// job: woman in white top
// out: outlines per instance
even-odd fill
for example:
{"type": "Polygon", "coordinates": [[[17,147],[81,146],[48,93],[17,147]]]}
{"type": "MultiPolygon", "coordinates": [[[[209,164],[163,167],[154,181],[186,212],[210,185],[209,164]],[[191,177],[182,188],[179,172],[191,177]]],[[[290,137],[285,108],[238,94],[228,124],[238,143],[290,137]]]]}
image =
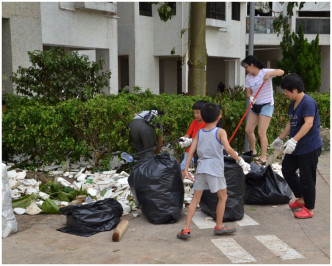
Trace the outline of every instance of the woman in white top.
{"type": "Polygon", "coordinates": [[[245,131],[248,137],[249,146],[255,157],[257,153],[255,146],[256,139],[254,132],[257,125],[258,127],[258,133],[260,141],[261,150],[261,154],[258,159],[258,163],[262,165],[266,165],[266,159],[268,143],[266,134],[273,112],[274,106],[272,78],[276,76],[282,76],[285,72],[280,69],[270,69],[264,68],[263,64],[253,56],[247,56],[240,64],[245,68],[247,73],[245,83],[246,92],[247,96],[253,104],[248,116],[245,131]],[[264,81],[265,82],[255,101],[253,99],[264,81]]]}

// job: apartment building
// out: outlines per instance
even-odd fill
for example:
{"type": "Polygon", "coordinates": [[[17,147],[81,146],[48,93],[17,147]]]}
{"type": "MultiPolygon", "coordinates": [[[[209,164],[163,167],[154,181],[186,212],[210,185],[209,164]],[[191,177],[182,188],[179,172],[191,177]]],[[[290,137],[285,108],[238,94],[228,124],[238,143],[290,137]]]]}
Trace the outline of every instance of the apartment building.
{"type": "Polygon", "coordinates": [[[64,47],[68,52],[73,51],[79,51],[90,56],[92,61],[103,57],[106,68],[112,72],[112,77],[109,84],[110,89],[105,90],[105,93],[118,93],[118,85],[117,81],[118,73],[118,54],[117,7],[116,3],[104,2],[2,2],[2,64],[3,84],[5,90],[12,91],[13,87],[9,79],[11,73],[16,71],[19,66],[28,67],[29,63],[27,52],[35,50],[45,50],[51,47],[64,47]]]}
{"type": "MultiPolygon", "coordinates": [[[[330,91],[330,20],[330,2],[306,2],[300,11],[298,6],[293,9],[293,16],[290,23],[290,29],[297,33],[301,23],[306,39],[310,42],[316,38],[317,33],[319,33],[319,46],[322,57],[321,66],[322,71],[321,73],[322,81],[320,91],[330,91]]],[[[274,19],[279,16],[280,12],[286,14],[287,10],[287,6],[278,2],[259,2],[255,4],[254,33],[254,54],[268,67],[275,67],[275,60],[280,60],[282,56],[280,45],[282,39],[282,35],[279,36],[274,32],[272,24],[274,19]]],[[[246,45],[248,45],[249,19],[249,3],[247,3],[247,21],[246,23],[247,31],[246,45]]]]}
{"type": "MultiPolygon", "coordinates": [[[[175,14],[168,22],[161,21],[157,11],[158,5],[140,2],[128,3],[118,3],[119,28],[119,71],[120,75],[119,84],[120,88],[127,85],[131,87],[136,85],[145,89],[149,88],[153,93],[176,93],[187,92],[188,68],[188,33],[190,4],[186,2],[175,2],[171,4],[175,14]]],[[[225,3],[207,3],[206,36],[206,44],[208,56],[206,69],[207,73],[207,93],[211,95],[216,93],[219,80],[232,87],[242,82],[245,74],[240,67],[239,60],[245,56],[245,48],[246,36],[245,29],[246,3],[225,3]]]]}
{"type": "MultiPolygon", "coordinates": [[[[137,85],[144,90],[149,89],[154,93],[180,93],[188,91],[188,34],[190,2],[174,2],[170,3],[176,14],[167,22],[161,21],[157,11],[158,5],[145,2],[2,2],[2,72],[4,89],[11,91],[13,86],[8,78],[20,66],[29,66],[27,51],[48,49],[54,46],[62,46],[68,50],[86,54],[93,60],[104,58],[105,67],[112,72],[109,88],[104,92],[116,94],[125,87],[131,89],[137,85]]],[[[246,56],[248,45],[248,2],[207,2],[206,18],[206,44],[208,57],[206,66],[207,80],[207,95],[215,95],[218,84],[222,80],[227,87],[244,86],[245,72],[239,62],[246,56]]],[[[300,11],[295,7],[290,27],[296,31],[300,22],[304,25],[305,36],[309,41],[316,37],[316,33],[320,33],[320,48],[322,55],[322,82],[321,91],[330,89],[330,2],[307,2],[300,11]]],[[[282,58],[280,46],[281,37],[273,32],[272,21],[281,12],[285,12],[285,7],[276,2],[258,2],[256,8],[254,43],[254,54],[268,67],[275,67],[275,60],[282,58]]]]}

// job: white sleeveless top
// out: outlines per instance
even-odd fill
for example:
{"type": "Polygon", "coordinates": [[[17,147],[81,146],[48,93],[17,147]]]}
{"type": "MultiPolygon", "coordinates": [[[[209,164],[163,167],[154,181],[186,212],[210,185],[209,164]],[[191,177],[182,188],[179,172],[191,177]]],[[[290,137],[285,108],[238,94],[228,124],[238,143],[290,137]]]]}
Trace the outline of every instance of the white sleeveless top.
{"type": "Polygon", "coordinates": [[[224,165],[223,150],[223,146],[217,137],[217,133],[220,128],[216,127],[208,131],[203,130],[205,129],[200,129],[198,133],[197,132],[198,138],[197,152],[198,158],[198,164],[196,169],[196,173],[202,173],[220,177],[224,177],[224,165]]]}

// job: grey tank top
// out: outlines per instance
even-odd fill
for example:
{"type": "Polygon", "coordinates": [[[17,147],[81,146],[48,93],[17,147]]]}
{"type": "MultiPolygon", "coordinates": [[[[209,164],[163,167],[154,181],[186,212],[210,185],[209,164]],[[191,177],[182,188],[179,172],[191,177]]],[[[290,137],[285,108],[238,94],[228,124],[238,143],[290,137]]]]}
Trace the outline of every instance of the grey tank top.
{"type": "Polygon", "coordinates": [[[206,132],[204,129],[199,130],[198,135],[198,143],[197,147],[198,163],[196,170],[196,173],[202,173],[220,177],[224,177],[224,168],[223,145],[217,137],[217,133],[220,128],[216,127],[206,132]]]}

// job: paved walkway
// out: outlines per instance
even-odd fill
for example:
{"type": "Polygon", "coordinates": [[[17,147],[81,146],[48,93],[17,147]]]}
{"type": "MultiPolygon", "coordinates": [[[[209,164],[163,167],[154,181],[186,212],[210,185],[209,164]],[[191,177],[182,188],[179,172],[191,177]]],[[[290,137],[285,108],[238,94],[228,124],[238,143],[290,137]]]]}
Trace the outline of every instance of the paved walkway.
{"type": "Polygon", "coordinates": [[[184,225],[186,209],[178,222],[174,224],[152,225],[141,215],[135,218],[132,214],[124,217],[129,220],[129,227],[120,242],[112,242],[113,231],[102,232],[90,237],[81,237],[59,232],[55,229],[65,226],[66,217],[62,215],[17,216],[19,232],[2,240],[2,263],[28,264],[63,263],[77,264],[86,263],[100,264],[104,263],[113,264],[155,264],[159,263],[174,264],[239,264],[243,263],[260,264],[330,264],[330,152],[323,152],[319,159],[317,181],[317,195],[315,215],[312,219],[299,220],[294,218],[292,210],[286,204],[274,206],[270,205],[245,205],[245,215],[242,220],[226,224],[237,227],[236,234],[228,236],[213,236],[214,222],[202,212],[197,211],[192,224],[192,238],[187,241],[176,240],[176,235],[184,225]]]}

